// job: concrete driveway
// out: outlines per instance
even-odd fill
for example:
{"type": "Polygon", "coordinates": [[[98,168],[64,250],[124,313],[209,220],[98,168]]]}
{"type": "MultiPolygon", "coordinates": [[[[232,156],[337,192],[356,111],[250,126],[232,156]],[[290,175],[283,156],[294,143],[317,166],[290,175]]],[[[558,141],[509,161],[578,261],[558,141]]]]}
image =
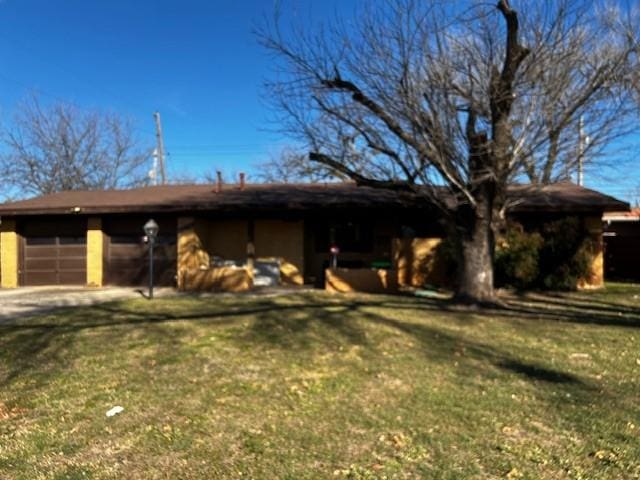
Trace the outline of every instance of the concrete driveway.
{"type": "MultiPolygon", "coordinates": [[[[18,317],[25,315],[40,313],[54,309],[64,307],[92,305],[110,301],[132,298],[140,298],[148,293],[146,289],[126,287],[87,288],[79,287],[22,287],[17,289],[0,289],[0,320],[18,317]]],[[[154,290],[154,296],[166,296],[174,294],[175,290],[171,288],[159,288],[154,290]]]]}

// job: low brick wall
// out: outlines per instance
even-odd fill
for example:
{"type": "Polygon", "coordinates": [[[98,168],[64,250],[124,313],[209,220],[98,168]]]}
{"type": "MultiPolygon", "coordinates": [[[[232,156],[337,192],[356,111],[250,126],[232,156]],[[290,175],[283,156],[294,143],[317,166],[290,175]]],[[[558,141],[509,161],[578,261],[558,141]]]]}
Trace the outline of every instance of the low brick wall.
{"type": "Polygon", "coordinates": [[[377,293],[398,293],[398,274],[396,270],[373,269],[353,269],[339,268],[325,270],[325,289],[329,291],[343,293],[354,292],[377,293]]]}
{"type": "Polygon", "coordinates": [[[230,292],[241,292],[249,290],[253,287],[252,277],[246,268],[222,267],[211,268],[193,271],[185,273],[182,289],[189,291],[207,291],[230,292]]]}
{"type": "Polygon", "coordinates": [[[285,257],[259,257],[255,259],[257,261],[278,262],[280,266],[280,274],[279,283],[282,285],[304,285],[304,279],[299,267],[290,262],[285,257]]]}
{"type": "Polygon", "coordinates": [[[393,238],[393,252],[394,266],[398,271],[398,278],[400,286],[421,287],[427,284],[438,285],[451,285],[452,278],[447,278],[445,264],[438,252],[438,248],[443,239],[440,238],[393,238]]]}

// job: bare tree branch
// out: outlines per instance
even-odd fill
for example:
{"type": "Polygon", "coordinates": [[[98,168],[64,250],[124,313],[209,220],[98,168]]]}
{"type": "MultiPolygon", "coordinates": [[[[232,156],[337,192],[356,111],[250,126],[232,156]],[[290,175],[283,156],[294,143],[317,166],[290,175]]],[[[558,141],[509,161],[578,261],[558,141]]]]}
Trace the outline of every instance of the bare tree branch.
{"type": "Polygon", "coordinates": [[[8,152],[0,156],[0,169],[4,182],[23,194],[45,194],[64,190],[124,188],[144,184],[146,180],[145,164],[151,150],[139,147],[129,121],[116,115],[93,112],[82,112],[70,105],[59,103],[44,108],[35,96],[23,102],[15,116],[13,124],[2,132],[1,140],[8,152]]]}
{"type": "Polygon", "coordinates": [[[465,265],[461,290],[474,297],[492,297],[491,268],[494,232],[500,227],[508,207],[506,192],[509,182],[527,179],[534,183],[545,183],[568,177],[577,160],[577,123],[582,116],[593,141],[585,149],[593,161],[615,140],[636,129],[638,110],[631,85],[638,85],[638,23],[623,20],[622,12],[612,8],[604,12],[584,0],[543,0],[536,2],[497,0],[493,4],[423,0],[387,0],[360,8],[352,22],[337,21],[314,29],[300,28],[284,34],[278,18],[258,34],[262,44],[277,57],[278,73],[266,86],[282,131],[310,153],[308,167],[318,166],[366,186],[412,192],[441,209],[456,236],[465,265]]]}

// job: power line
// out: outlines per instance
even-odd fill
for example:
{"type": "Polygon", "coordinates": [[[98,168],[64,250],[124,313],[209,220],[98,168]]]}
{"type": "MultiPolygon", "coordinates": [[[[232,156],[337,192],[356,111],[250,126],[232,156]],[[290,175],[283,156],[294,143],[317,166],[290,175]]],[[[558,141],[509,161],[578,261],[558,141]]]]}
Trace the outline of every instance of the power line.
{"type": "Polygon", "coordinates": [[[242,156],[256,156],[261,155],[266,153],[262,152],[212,152],[196,154],[182,154],[169,151],[166,153],[170,156],[174,156],[184,158],[206,158],[210,157],[231,156],[235,157],[242,156]]]}
{"type": "Polygon", "coordinates": [[[253,154],[268,153],[268,151],[264,149],[249,149],[245,150],[237,149],[226,149],[194,150],[187,150],[171,148],[171,152],[174,154],[194,156],[197,156],[213,154],[219,155],[220,154],[253,154]]]}
{"type": "Polygon", "coordinates": [[[244,144],[182,144],[178,144],[174,145],[174,148],[181,149],[206,149],[229,148],[245,148],[266,147],[268,144],[260,143],[248,143],[244,144]]]}

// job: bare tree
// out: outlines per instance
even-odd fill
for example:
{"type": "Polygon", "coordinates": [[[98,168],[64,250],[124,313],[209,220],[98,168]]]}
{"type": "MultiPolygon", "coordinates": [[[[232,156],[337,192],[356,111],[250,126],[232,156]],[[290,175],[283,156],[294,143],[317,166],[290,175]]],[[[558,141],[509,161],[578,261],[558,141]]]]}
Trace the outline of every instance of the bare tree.
{"type": "Polygon", "coordinates": [[[522,28],[526,44],[533,47],[522,73],[524,88],[520,89],[527,102],[518,102],[517,108],[524,109],[514,113],[515,154],[520,158],[525,174],[532,183],[546,183],[570,179],[580,163],[598,168],[609,162],[611,153],[608,149],[616,139],[627,136],[638,129],[638,106],[632,100],[633,92],[628,81],[636,69],[637,39],[634,31],[637,26],[637,13],[632,11],[623,12],[620,7],[596,6],[591,2],[564,1],[559,3],[551,16],[548,8],[530,11],[522,28]]]}
{"type": "Polygon", "coordinates": [[[291,183],[310,182],[333,181],[344,179],[344,175],[337,174],[333,169],[317,164],[310,164],[308,161],[308,154],[300,152],[290,147],[285,147],[277,153],[270,156],[270,159],[255,166],[258,173],[257,177],[260,181],[270,183],[291,183]]]}
{"type": "Polygon", "coordinates": [[[605,111],[601,124],[614,131],[617,112],[622,111],[626,91],[618,81],[630,68],[637,43],[615,28],[611,18],[604,19],[586,2],[567,0],[526,3],[524,23],[509,0],[500,0],[495,4],[433,0],[387,0],[359,10],[356,18],[315,29],[296,29],[286,35],[277,20],[259,33],[261,42],[280,60],[278,73],[266,87],[285,131],[309,150],[309,160],[350,178],[360,185],[408,192],[440,208],[461,259],[457,299],[475,302],[494,302],[493,273],[494,237],[508,210],[507,187],[511,181],[527,176],[538,183],[559,178],[559,155],[569,158],[572,138],[575,146],[575,126],[581,114],[595,121],[597,113],[605,111]]]}
{"type": "Polygon", "coordinates": [[[147,173],[144,167],[149,156],[150,149],[139,147],[129,121],[117,115],[97,112],[84,112],[69,104],[59,103],[43,107],[36,97],[32,97],[22,103],[14,118],[13,124],[2,133],[2,140],[7,150],[0,158],[0,172],[5,182],[24,194],[46,194],[64,190],[124,188],[144,184],[147,178],[147,173]]]}

